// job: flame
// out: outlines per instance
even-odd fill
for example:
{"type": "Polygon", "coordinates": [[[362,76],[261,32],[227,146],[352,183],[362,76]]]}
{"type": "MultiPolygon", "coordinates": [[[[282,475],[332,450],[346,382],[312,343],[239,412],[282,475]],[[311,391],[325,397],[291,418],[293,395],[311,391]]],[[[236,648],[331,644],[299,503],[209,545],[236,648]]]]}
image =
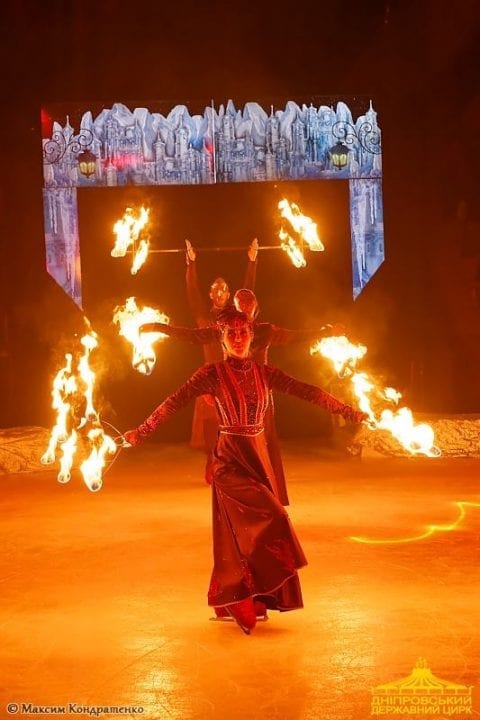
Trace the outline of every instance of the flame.
{"type": "Polygon", "coordinates": [[[145,239],[142,239],[134,255],[133,261],[131,269],[131,274],[135,275],[145,262],[148,256],[149,250],[149,241],[145,239]]]}
{"type": "Polygon", "coordinates": [[[147,238],[141,238],[137,248],[136,243],[139,239],[141,233],[145,231],[149,221],[150,210],[142,206],[138,212],[131,208],[127,208],[122,219],[118,220],[114,225],[113,230],[116,236],[115,245],[111,252],[111,257],[124,257],[132,245],[133,251],[133,260],[131,270],[131,274],[136,274],[140,268],[145,262],[148,255],[149,247],[149,242],[147,238]]]}
{"type": "Polygon", "coordinates": [[[388,387],[384,388],[383,392],[385,399],[390,400],[396,404],[398,404],[398,403],[402,396],[400,392],[397,391],[393,388],[388,387]]]}
{"type": "Polygon", "coordinates": [[[350,342],[346,336],[336,336],[332,337],[327,337],[323,338],[314,346],[310,350],[311,354],[319,353],[332,361],[336,372],[341,377],[351,369],[355,367],[356,363],[365,355],[367,350],[366,346],[360,344],[356,345],[350,342]]]}
{"type": "Polygon", "coordinates": [[[88,458],[81,464],[80,468],[86,484],[92,491],[96,491],[100,489],[102,485],[102,472],[105,465],[105,461],[106,455],[115,453],[117,448],[116,444],[112,438],[104,433],[101,428],[95,427],[88,432],[88,438],[92,445],[92,449],[88,458]]]}
{"type": "Polygon", "coordinates": [[[381,429],[389,431],[407,451],[414,455],[421,454],[430,457],[437,457],[442,453],[434,444],[434,432],[431,426],[424,423],[416,424],[411,410],[407,407],[401,407],[393,411],[389,408],[382,408],[378,405],[386,401],[398,405],[401,395],[398,391],[390,387],[382,388],[368,375],[364,372],[355,372],[356,363],[365,355],[367,350],[366,346],[353,344],[345,336],[322,338],[310,350],[311,354],[318,353],[332,362],[337,374],[350,379],[353,392],[357,398],[359,408],[368,415],[368,426],[372,429],[381,429]]]}
{"type": "Polygon", "coordinates": [[[73,429],[70,435],[61,445],[62,455],[60,459],[60,470],[57,477],[58,481],[62,483],[65,483],[69,481],[71,477],[71,469],[73,462],[73,458],[77,448],[77,433],[73,429]]]}
{"type": "Polygon", "coordinates": [[[70,408],[70,403],[68,399],[77,389],[75,377],[71,375],[72,369],[72,354],[65,354],[66,363],[64,367],[59,370],[53,381],[52,396],[52,408],[57,411],[57,419],[52,431],[47,449],[41,458],[42,464],[50,464],[54,462],[56,449],[59,442],[63,443],[68,439],[70,434],[67,428],[70,408]]]}
{"type": "Polygon", "coordinates": [[[81,426],[90,420],[98,420],[98,416],[93,405],[93,392],[95,381],[95,376],[89,365],[89,357],[92,350],[96,348],[98,344],[96,334],[93,332],[82,337],[81,342],[85,350],[78,364],[78,371],[81,379],[84,385],[84,395],[86,402],[86,406],[81,426]]]}
{"type": "Polygon", "coordinates": [[[315,251],[324,251],[324,246],[318,236],[317,226],[311,218],[302,214],[298,206],[284,198],[278,204],[281,216],[287,220],[295,232],[301,237],[302,241],[306,242],[310,250],[315,251]]]}
{"type": "Polygon", "coordinates": [[[298,268],[306,266],[306,261],[301,248],[292,237],[281,228],[279,232],[279,237],[281,241],[281,248],[286,251],[294,266],[298,268]]]}
{"type": "Polygon", "coordinates": [[[153,371],[156,361],[156,357],[153,345],[156,341],[166,339],[166,335],[160,332],[140,333],[138,328],[144,324],[152,322],[169,323],[169,318],[157,309],[146,306],[138,308],[135,297],[129,297],[123,306],[119,306],[114,310],[113,320],[119,327],[119,334],[124,337],[132,344],[133,350],[132,365],[138,372],[148,375],[153,371]]]}
{"type": "Polygon", "coordinates": [[[52,392],[52,407],[57,413],[57,418],[51,434],[47,449],[41,459],[42,464],[49,464],[55,461],[57,446],[61,449],[60,468],[57,478],[59,482],[65,483],[70,480],[72,467],[80,435],[85,438],[92,449],[87,460],[82,463],[81,470],[84,481],[88,488],[93,491],[99,490],[102,483],[101,477],[106,455],[115,453],[117,448],[113,439],[104,433],[98,414],[94,406],[93,400],[95,385],[95,375],[89,364],[90,353],[98,346],[96,333],[91,331],[80,340],[83,347],[83,353],[77,364],[77,372],[73,372],[73,356],[70,352],[65,355],[66,363],[58,372],[54,378],[52,392]],[[83,415],[78,419],[78,407],[83,407],[83,415]],[[85,426],[90,426],[88,432],[79,433],[85,426]]]}

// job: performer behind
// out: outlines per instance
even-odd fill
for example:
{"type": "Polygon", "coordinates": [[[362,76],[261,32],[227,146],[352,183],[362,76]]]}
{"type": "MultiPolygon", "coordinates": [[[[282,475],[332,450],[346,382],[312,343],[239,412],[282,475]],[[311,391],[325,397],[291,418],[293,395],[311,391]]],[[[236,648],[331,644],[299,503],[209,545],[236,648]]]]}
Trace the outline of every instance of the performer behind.
{"type": "Polygon", "coordinates": [[[248,357],[253,336],[252,325],[245,314],[228,307],[218,318],[226,360],[200,367],[186,383],[160,405],[138,428],[125,432],[125,440],[132,445],[137,445],[192,399],[207,393],[214,397],[220,428],[214,455],[212,479],[212,516],[214,565],[208,592],[208,603],[220,615],[227,613],[234,618],[244,632],[248,635],[256,624],[255,602],[273,610],[288,611],[303,607],[302,597],[297,570],[306,564],[306,559],[286,512],[277,497],[276,486],[277,480],[268,454],[264,430],[264,421],[272,389],[293,395],[357,422],[367,419],[367,415],[344,404],[318,387],[294,379],[277,368],[258,364],[248,357]]]}
{"type": "MultiPolygon", "coordinates": [[[[228,285],[224,279],[219,277],[214,280],[210,287],[209,296],[212,304],[209,309],[200,290],[197,271],[196,253],[190,241],[186,239],[186,279],[187,295],[191,311],[198,328],[216,327],[215,322],[218,315],[229,303],[230,293],[228,285]]],[[[212,401],[206,396],[197,398],[195,404],[192,425],[191,446],[205,450],[207,454],[205,475],[206,481],[210,483],[210,466],[218,432],[218,422],[212,401]]],[[[254,239],[248,249],[248,261],[245,279],[245,287],[254,289],[255,284],[258,247],[258,240],[254,239]]],[[[211,336],[203,346],[205,362],[210,363],[217,362],[223,359],[223,348],[216,334],[211,336]]]]}

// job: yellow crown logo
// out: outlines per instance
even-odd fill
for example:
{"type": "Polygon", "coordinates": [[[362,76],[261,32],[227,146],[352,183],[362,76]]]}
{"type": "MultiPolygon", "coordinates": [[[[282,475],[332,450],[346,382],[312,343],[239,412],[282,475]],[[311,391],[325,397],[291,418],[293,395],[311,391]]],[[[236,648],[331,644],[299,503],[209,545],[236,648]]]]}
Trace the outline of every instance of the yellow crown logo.
{"type": "Polygon", "coordinates": [[[432,673],[425,658],[419,658],[408,677],[376,686],[372,690],[371,715],[404,714],[427,715],[472,714],[472,686],[463,685],[439,678],[432,673]]]}
{"type": "Polygon", "coordinates": [[[471,695],[473,686],[466,686],[436,677],[428,666],[427,662],[425,658],[419,658],[416,663],[410,675],[404,678],[377,686],[372,689],[372,695],[392,695],[396,694],[401,695],[430,695],[434,694],[449,695],[471,695]]]}

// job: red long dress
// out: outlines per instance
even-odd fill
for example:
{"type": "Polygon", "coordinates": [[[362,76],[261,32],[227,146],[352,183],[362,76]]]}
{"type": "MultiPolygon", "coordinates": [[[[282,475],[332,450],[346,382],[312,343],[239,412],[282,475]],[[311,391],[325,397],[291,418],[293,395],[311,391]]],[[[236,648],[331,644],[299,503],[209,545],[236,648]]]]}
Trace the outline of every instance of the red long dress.
{"type": "Polygon", "coordinates": [[[135,432],[138,440],[147,436],[192,399],[207,393],[214,396],[221,429],[214,453],[212,488],[212,516],[214,565],[208,593],[208,605],[220,608],[252,597],[264,602],[268,608],[285,611],[303,607],[297,569],[306,564],[306,559],[284,508],[277,497],[276,480],[267,449],[263,424],[269,400],[271,389],[295,395],[354,421],[360,421],[364,416],[317,387],[296,380],[275,367],[259,365],[250,359],[229,358],[223,362],[203,366],[178,390],[163,402],[135,432]]]}

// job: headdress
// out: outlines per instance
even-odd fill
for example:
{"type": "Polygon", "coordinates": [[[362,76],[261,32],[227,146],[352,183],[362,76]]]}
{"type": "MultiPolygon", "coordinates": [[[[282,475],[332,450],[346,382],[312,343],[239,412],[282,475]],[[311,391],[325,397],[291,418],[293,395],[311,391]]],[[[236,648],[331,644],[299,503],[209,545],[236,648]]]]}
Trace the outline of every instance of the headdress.
{"type": "Polygon", "coordinates": [[[237,310],[232,306],[228,306],[219,313],[216,319],[216,322],[220,329],[222,329],[227,326],[232,325],[236,321],[245,323],[249,325],[251,324],[246,314],[237,310]]]}

